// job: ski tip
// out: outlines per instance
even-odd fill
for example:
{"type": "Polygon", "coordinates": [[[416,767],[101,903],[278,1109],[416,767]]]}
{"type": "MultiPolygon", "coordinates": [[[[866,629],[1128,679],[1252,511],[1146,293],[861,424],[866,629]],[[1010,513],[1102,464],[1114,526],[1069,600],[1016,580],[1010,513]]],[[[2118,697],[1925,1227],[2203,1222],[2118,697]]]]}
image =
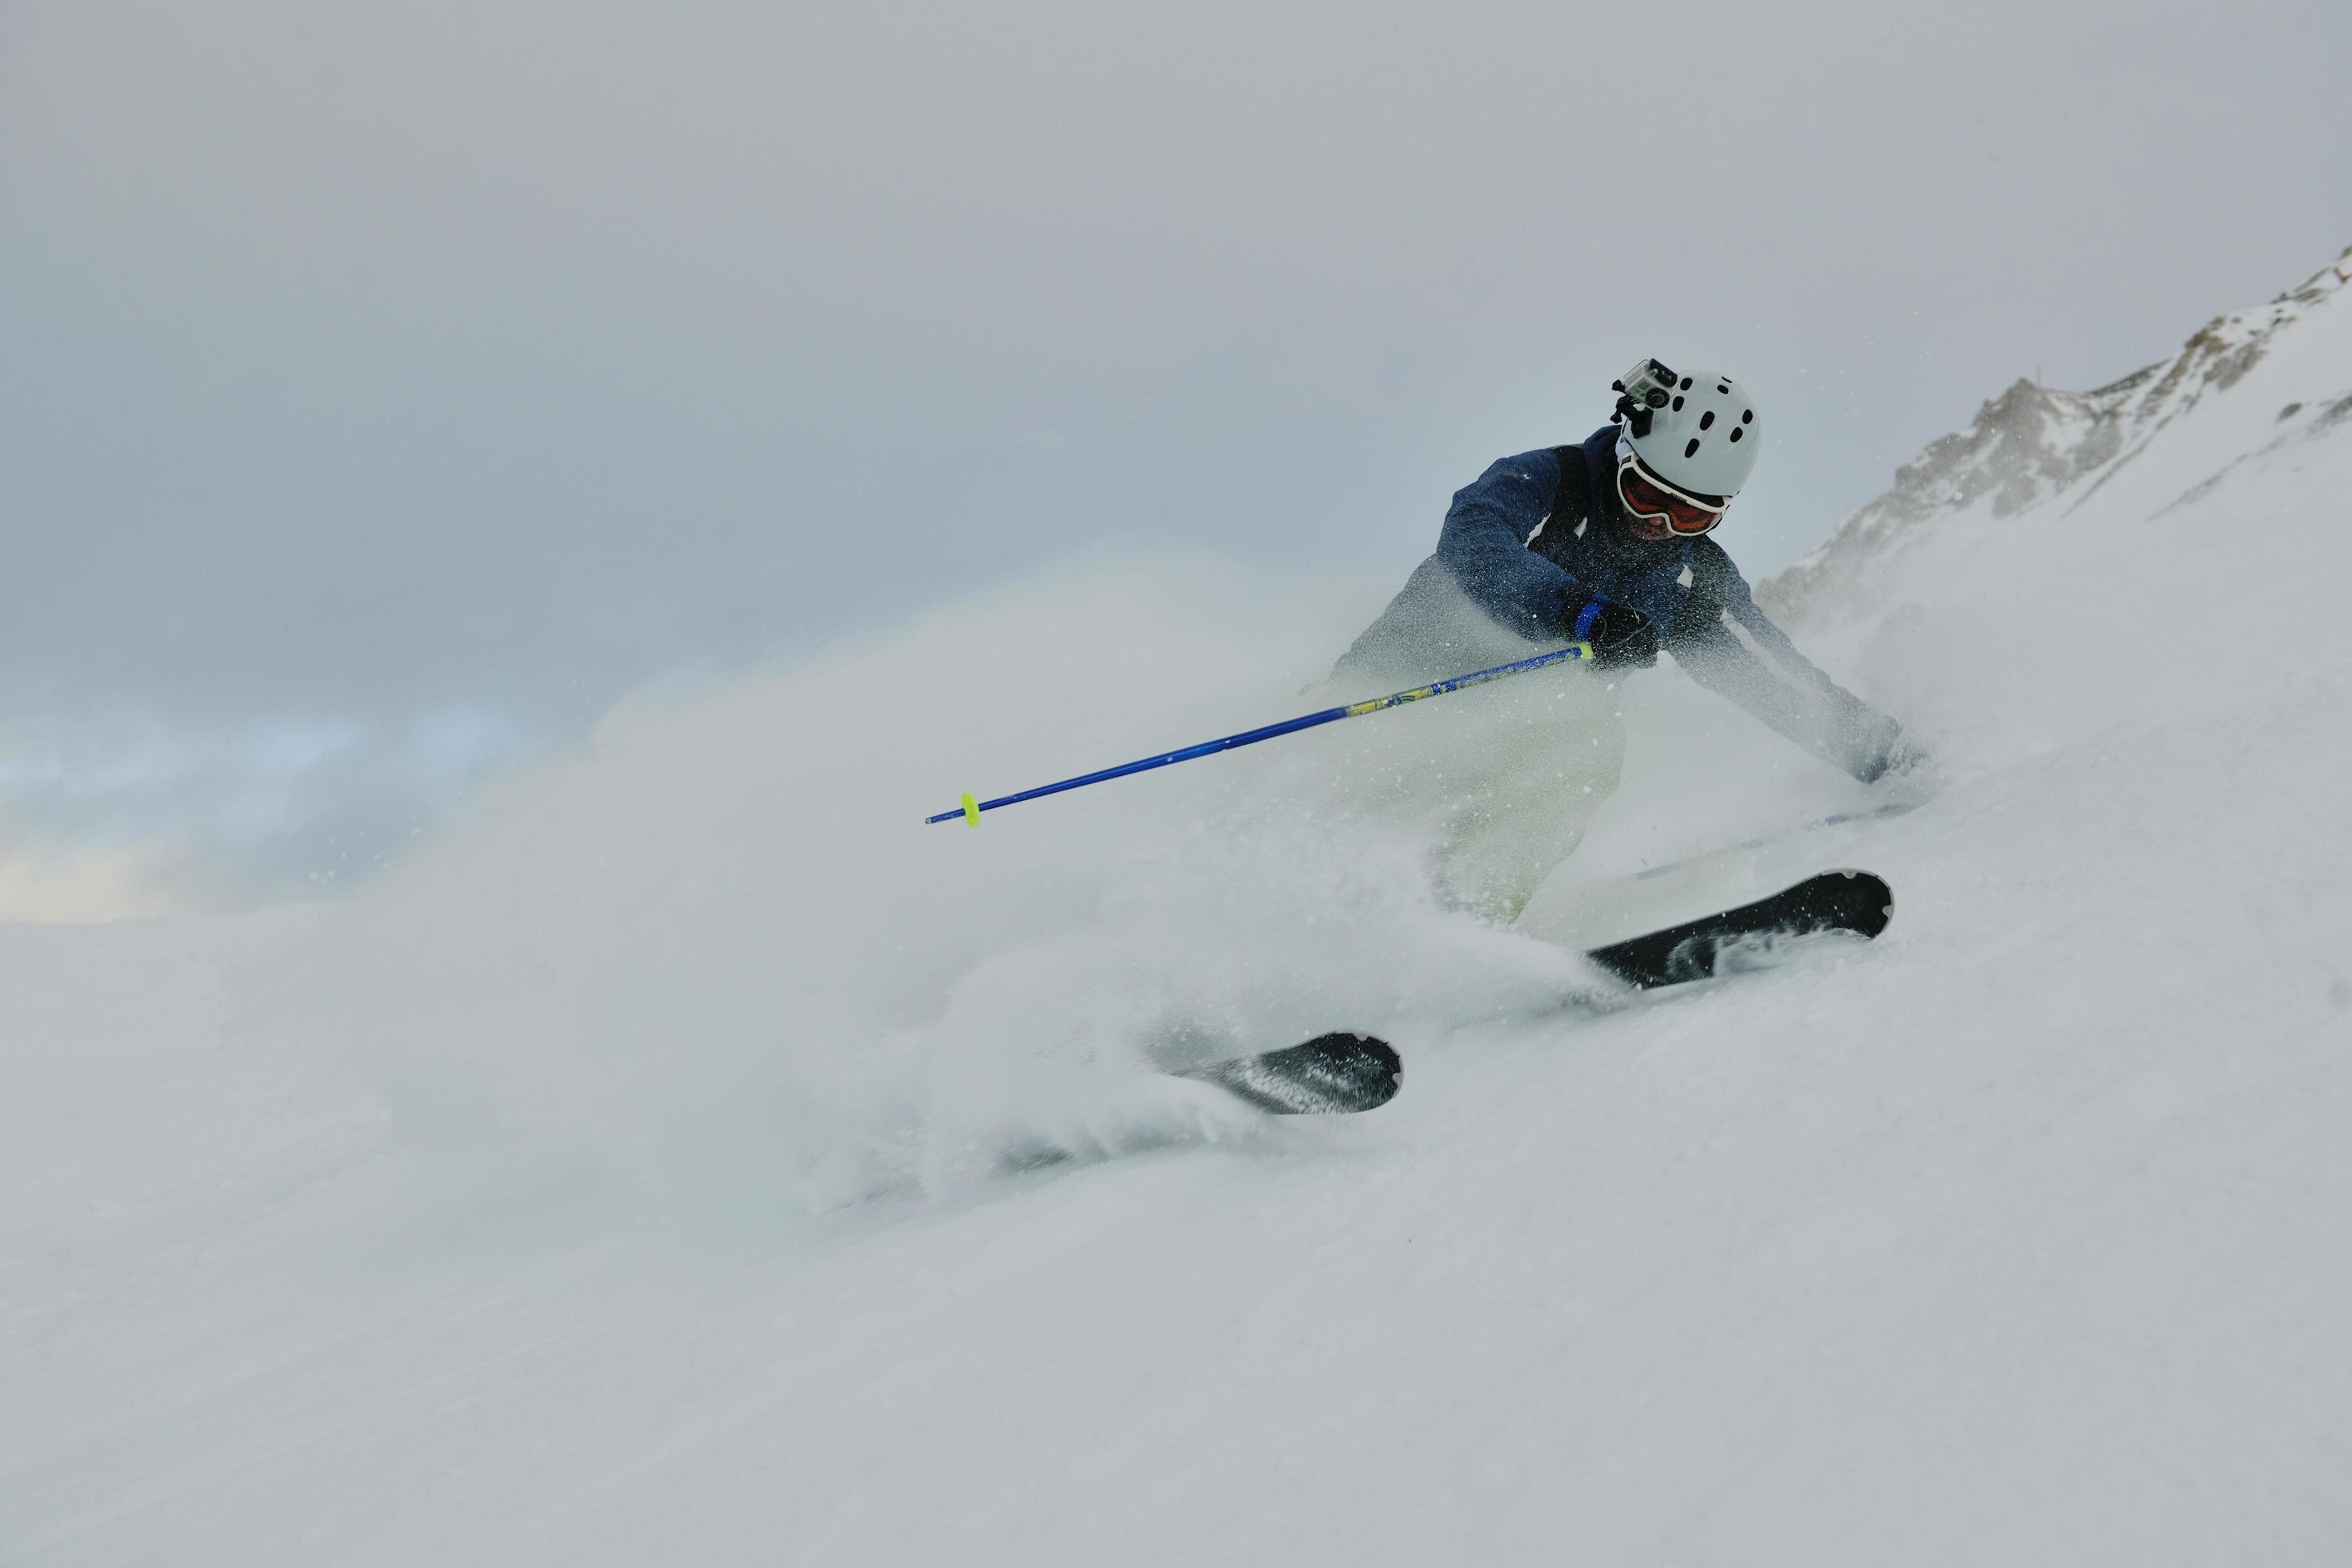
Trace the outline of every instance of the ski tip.
{"type": "Polygon", "coordinates": [[[1336,1031],[1314,1038],[1295,1048],[1302,1052],[1312,1052],[1334,1060],[1344,1060],[1378,1068],[1401,1077],[1402,1065],[1401,1057],[1388,1042],[1376,1037],[1354,1031],[1336,1031]]]}
{"type": "Polygon", "coordinates": [[[1302,1062],[1312,1060],[1336,1087],[1345,1085],[1341,1094],[1349,1110],[1375,1109],[1393,1099],[1402,1089],[1402,1061],[1397,1051],[1384,1039],[1354,1031],[1336,1031],[1311,1039],[1284,1054],[1302,1062]]]}
{"type": "Polygon", "coordinates": [[[1385,1040],[1353,1031],[1337,1031],[1285,1048],[1217,1063],[1175,1075],[1215,1083],[1257,1109],[1277,1115],[1357,1113],[1386,1105],[1400,1091],[1402,1061],[1385,1040]]]}
{"type": "Polygon", "coordinates": [[[1874,873],[1857,868],[1843,868],[1823,874],[1824,879],[1833,877],[1861,885],[1847,890],[1853,913],[1848,929],[1855,934],[1873,940],[1891,923],[1895,902],[1891,886],[1882,878],[1874,873]]]}

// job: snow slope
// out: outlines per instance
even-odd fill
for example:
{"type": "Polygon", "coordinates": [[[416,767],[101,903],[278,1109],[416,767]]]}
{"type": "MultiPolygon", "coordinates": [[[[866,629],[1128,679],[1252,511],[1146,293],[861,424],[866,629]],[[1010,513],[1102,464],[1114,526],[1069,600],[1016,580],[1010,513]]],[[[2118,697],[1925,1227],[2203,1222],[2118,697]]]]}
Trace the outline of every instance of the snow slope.
{"type": "MultiPolygon", "coordinates": [[[[2261,353],[2126,428],[2094,411],[2044,432],[2040,478],[1880,506],[1783,587],[1803,640],[1935,747],[1937,795],[1865,840],[1900,903],[1880,942],[1603,1014],[1561,1006],[1573,960],[1430,907],[1412,845],[1371,840],[1325,805],[1329,779],[1412,733],[1379,719],[993,816],[982,833],[915,826],[961,787],[1013,787],[1289,712],[1380,590],[1240,587],[1212,562],[1090,562],[740,687],[648,693],[610,718],[589,752],[504,784],[467,825],[360,899],[229,921],[0,930],[0,1561],[32,1563],[2331,1562],[2351,1557],[2352,843],[2339,782],[2352,758],[2352,666],[2336,605],[2352,556],[2352,310],[2328,273],[2258,319],[2261,353]],[[1267,1122],[1143,1067],[1339,1025],[1387,1033],[1410,1062],[1395,1105],[1345,1122],[1267,1122]]],[[[1634,761],[1563,889],[1779,825],[1877,801],[1665,672],[1626,688],[1634,761]]]]}

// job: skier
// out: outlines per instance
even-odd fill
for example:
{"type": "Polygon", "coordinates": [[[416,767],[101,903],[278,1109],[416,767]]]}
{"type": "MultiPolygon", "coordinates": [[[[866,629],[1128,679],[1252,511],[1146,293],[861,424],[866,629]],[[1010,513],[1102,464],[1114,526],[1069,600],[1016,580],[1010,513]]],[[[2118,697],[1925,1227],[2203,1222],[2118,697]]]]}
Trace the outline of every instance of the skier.
{"type": "Polygon", "coordinates": [[[1590,646],[1589,668],[1576,663],[1402,710],[1393,734],[1405,752],[1359,771],[1379,808],[1417,818],[1440,835],[1439,879],[1449,900],[1505,921],[1515,917],[1549,869],[1574,850],[1591,816],[1617,787],[1625,740],[1614,692],[1625,670],[1654,666],[1661,647],[1704,686],[1731,700],[1798,745],[1868,784],[1917,756],[1897,724],[1831,681],[1756,605],[1746,580],[1710,533],[1753,472],[1763,427],[1751,398],[1731,377],[1696,370],[1680,374],[1648,358],[1620,380],[1614,419],[1582,442],[1501,458],[1454,497],[1435,551],[1338,665],[1333,682],[1356,697],[1484,668],[1576,641],[1590,646]]]}

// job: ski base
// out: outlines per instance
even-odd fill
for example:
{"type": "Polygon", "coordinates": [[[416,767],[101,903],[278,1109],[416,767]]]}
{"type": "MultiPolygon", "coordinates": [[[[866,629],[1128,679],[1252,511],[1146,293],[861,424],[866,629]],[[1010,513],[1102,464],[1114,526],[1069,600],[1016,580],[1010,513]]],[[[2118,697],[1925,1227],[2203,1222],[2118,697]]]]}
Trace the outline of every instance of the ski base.
{"type": "Polygon", "coordinates": [[[1587,951],[1588,959],[1636,988],[1649,989],[1707,978],[1739,966],[1739,956],[1771,940],[1842,933],[1870,940],[1884,931],[1891,919],[1894,897],[1887,883],[1872,873],[1840,869],[1814,876],[1762,900],[1630,939],[1587,951]]]}
{"type": "Polygon", "coordinates": [[[1402,1063],[1398,1054],[1384,1040],[1343,1030],[1322,1036],[1299,1045],[1191,1069],[1172,1075],[1217,1085],[1250,1105],[1272,1114],[1344,1114],[1373,1110],[1393,1099],[1401,1087],[1402,1063]]]}

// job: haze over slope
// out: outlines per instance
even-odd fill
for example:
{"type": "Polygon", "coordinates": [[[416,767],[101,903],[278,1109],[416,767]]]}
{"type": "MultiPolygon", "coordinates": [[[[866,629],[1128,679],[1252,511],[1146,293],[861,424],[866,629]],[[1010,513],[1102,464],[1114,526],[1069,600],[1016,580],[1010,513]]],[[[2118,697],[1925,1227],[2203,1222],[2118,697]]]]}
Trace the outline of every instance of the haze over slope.
{"type": "MultiPolygon", "coordinates": [[[[1896,922],[1878,943],[1611,1012],[1562,1008],[1573,959],[1432,907],[1412,844],[1370,840],[1328,801],[1385,742],[1380,719],[998,815],[982,833],[914,826],[964,785],[1012,787],[1288,712],[1387,586],[1244,587],[1210,560],[1097,560],[971,602],[913,630],[723,690],[649,692],[609,717],[588,753],[511,780],[467,828],[350,904],[221,921],[0,930],[9,1095],[0,1113],[0,1555],[21,1561],[2322,1561],[2351,1548],[2352,1330],[2334,1306],[2351,1287],[2352,874],[2340,783],[2352,753],[2352,663],[2339,635],[2352,458],[2352,314],[2333,270],[2228,328],[2186,371],[2077,398],[2034,389],[1939,450],[1781,588],[1806,647],[1928,741],[1938,794],[1837,848],[1895,883],[1896,922]],[[1341,1123],[1270,1124],[1144,1068],[1174,1055],[1278,1042],[1340,1024],[1390,1035],[1410,1065],[1392,1108],[1341,1123]]],[[[1612,873],[1877,797],[1795,753],[1667,668],[1626,687],[1634,762],[1567,877],[1592,898],[1612,873]]]]}

